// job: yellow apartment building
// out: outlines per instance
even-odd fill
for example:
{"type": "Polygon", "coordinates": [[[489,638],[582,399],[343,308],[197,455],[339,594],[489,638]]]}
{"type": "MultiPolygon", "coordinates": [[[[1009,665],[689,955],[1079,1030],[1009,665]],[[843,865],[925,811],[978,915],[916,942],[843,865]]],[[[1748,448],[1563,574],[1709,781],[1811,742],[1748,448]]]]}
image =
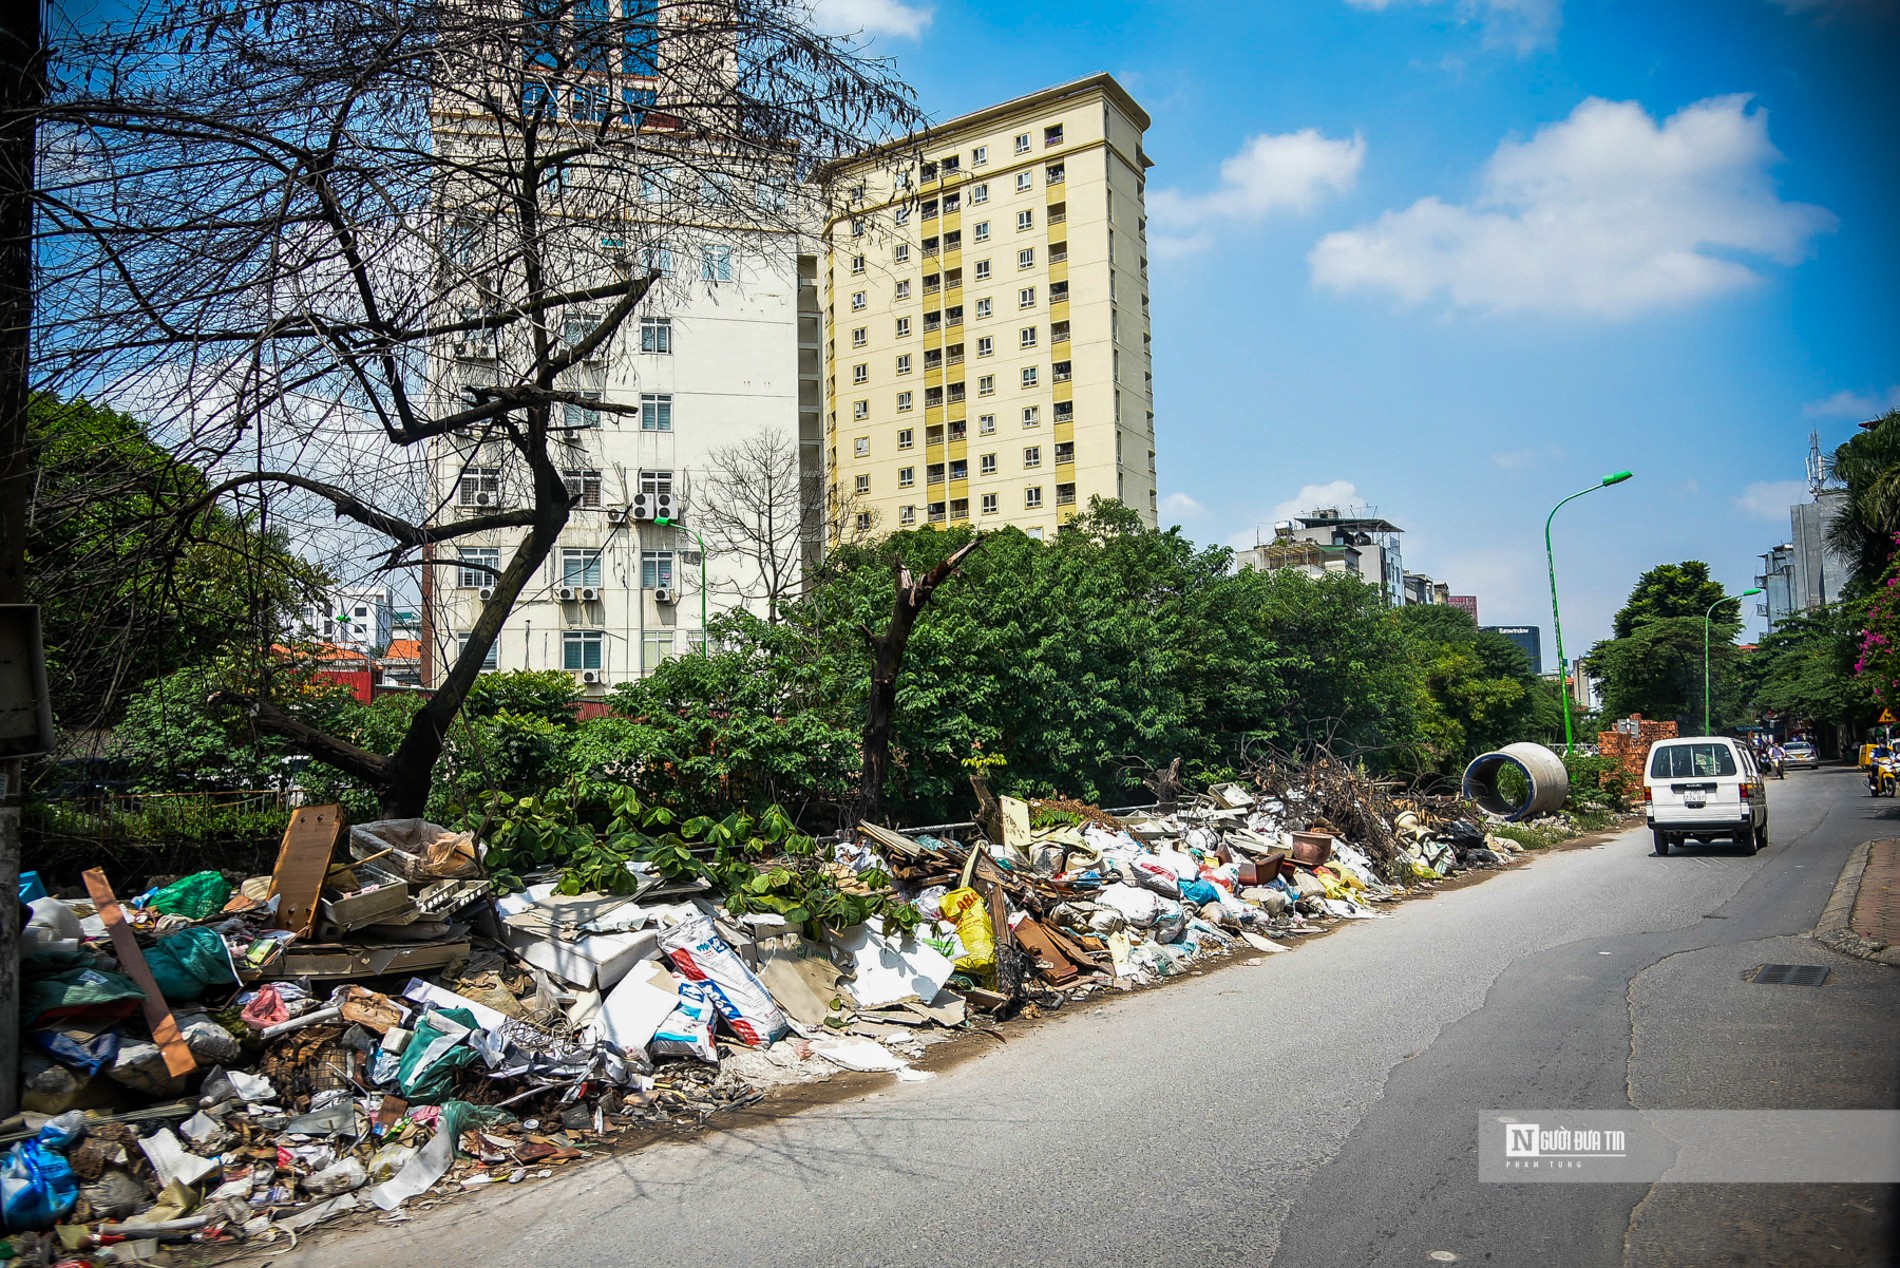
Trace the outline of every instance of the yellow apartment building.
{"type": "Polygon", "coordinates": [[[1153,525],[1157,510],[1145,207],[1147,114],[1110,75],[1099,74],[972,113],[838,164],[828,173],[837,196],[825,222],[826,398],[825,470],[846,532],[894,532],[924,524],[1015,525],[1037,538],[1049,535],[1098,495],[1121,500],[1153,525]]]}

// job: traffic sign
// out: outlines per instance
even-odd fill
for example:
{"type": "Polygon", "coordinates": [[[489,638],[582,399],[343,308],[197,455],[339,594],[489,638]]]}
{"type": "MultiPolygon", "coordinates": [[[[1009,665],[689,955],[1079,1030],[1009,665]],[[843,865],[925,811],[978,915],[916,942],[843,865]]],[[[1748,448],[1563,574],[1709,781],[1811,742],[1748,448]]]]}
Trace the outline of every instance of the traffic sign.
{"type": "Polygon", "coordinates": [[[1883,709],[1877,724],[1886,725],[1890,725],[1900,723],[1900,718],[1897,718],[1891,709],[1883,709]]]}

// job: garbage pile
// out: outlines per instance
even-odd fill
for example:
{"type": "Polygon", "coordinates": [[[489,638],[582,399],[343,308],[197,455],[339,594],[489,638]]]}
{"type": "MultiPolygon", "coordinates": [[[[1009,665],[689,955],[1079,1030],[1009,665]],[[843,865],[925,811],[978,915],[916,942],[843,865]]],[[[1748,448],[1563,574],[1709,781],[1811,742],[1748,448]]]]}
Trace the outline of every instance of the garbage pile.
{"type": "Polygon", "coordinates": [[[1183,973],[1216,956],[1272,953],[1341,921],[1375,919],[1412,884],[1502,862],[1517,846],[1487,835],[1463,802],[1402,797],[1343,765],[1269,766],[1176,807],[1114,816],[1078,802],[1000,800],[1000,813],[983,829],[910,835],[865,823],[824,847],[823,865],[844,879],[883,876],[917,914],[833,930],[732,902],[704,876],[669,877],[635,862],[620,893],[581,892],[552,872],[505,894],[485,875],[483,841],[419,819],[344,825],[337,806],[296,810],[271,875],[237,882],[213,871],[167,880],[121,902],[99,870],[85,874],[85,896],[52,897],[29,872],[21,889],[32,913],[23,950],[23,1117],[0,1127],[0,1188],[9,1248],[31,1262],[67,1265],[148,1260],[169,1242],[288,1238],[350,1211],[387,1212],[482,1184],[544,1181],[626,1134],[692,1128],[781,1084],[865,1071],[928,1079],[913,1063],[959,1033],[1183,973]]]}

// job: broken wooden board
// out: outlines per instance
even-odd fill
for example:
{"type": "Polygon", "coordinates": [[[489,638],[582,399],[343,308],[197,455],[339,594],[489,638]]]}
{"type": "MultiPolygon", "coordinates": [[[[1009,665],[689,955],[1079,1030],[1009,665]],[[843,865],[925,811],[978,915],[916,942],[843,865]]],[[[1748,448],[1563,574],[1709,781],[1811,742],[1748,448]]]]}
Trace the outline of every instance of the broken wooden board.
{"type": "Polygon", "coordinates": [[[464,938],[445,942],[378,945],[337,944],[298,944],[287,948],[285,953],[263,971],[242,974],[245,982],[311,978],[331,980],[365,979],[405,973],[412,974],[445,967],[468,957],[471,945],[464,938]]]}
{"type": "Polygon", "coordinates": [[[103,870],[95,868],[84,872],[83,880],[98,915],[105,925],[111,938],[114,953],[124,971],[144,992],[144,1013],[155,1043],[161,1049],[168,1072],[177,1079],[196,1071],[197,1066],[138,944],[134,931],[126,921],[103,870]]]}
{"type": "Polygon", "coordinates": [[[306,938],[310,933],[329,866],[344,827],[342,808],[335,804],[294,809],[272,872],[270,895],[280,898],[274,927],[292,931],[306,938]]]}

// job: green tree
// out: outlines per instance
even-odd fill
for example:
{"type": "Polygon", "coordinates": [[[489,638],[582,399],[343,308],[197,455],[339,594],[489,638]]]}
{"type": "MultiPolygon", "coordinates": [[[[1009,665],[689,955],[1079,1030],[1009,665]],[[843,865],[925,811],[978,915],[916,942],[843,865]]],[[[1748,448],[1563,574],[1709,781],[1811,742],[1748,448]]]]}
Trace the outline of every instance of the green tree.
{"type": "Polygon", "coordinates": [[[1715,607],[1709,624],[1711,679],[1716,688],[1710,708],[1711,724],[1720,730],[1746,719],[1745,692],[1734,669],[1738,655],[1734,643],[1742,628],[1739,599],[1729,599],[1701,560],[1655,566],[1640,577],[1627,603],[1613,617],[1615,637],[1594,647],[1587,658],[1602,685],[1604,711],[1614,718],[1640,712],[1646,718],[1677,721],[1686,731],[1700,732],[1703,709],[1704,617],[1715,607]]]}
{"type": "Polygon", "coordinates": [[[1527,655],[1514,643],[1500,634],[1479,630],[1469,612],[1442,605],[1421,605],[1397,609],[1400,626],[1414,650],[1406,663],[1417,671],[1423,765],[1450,774],[1474,756],[1529,736],[1534,680],[1527,655]]]}
{"type": "Polygon", "coordinates": [[[1881,708],[1869,677],[1856,673],[1857,653],[1867,606],[1866,600],[1793,614],[1765,636],[1745,659],[1742,668],[1749,704],[1755,715],[1770,709],[1786,722],[1851,733],[1872,722],[1881,708]]]}
{"type": "Polygon", "coordinates": [[[1825,528],[1829,550],[1854,562],[1850,585],[1856,593],[1871,591],[1894,554],[1896,534],[1900,534],[1900,410],[1893,410],[1837,448],[1830,462],[1830,475],[1846,487],[1846,501],[1825,528]]]}

